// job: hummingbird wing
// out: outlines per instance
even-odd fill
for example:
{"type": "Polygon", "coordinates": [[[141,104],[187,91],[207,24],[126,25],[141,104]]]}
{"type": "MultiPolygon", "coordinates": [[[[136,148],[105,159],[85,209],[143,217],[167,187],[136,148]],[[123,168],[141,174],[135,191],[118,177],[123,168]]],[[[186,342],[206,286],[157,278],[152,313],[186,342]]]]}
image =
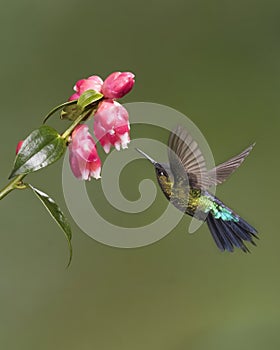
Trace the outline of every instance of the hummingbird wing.
{"type": "Polygon", "coordinates": [[[236,156],[223,163],[208,171],[207,175],[208,181],[208,187],[219,184],[225,181],[242,163],[249,154],[255,145],[255,142],[242,152],[236,156]]]}
{"type": "Polygon", "coordinates": [[[207,170],[205,160],[199,147],[197,143],[188,132],[186,129],[179,125],[170,133],[168,144],[168,156],[171,170],[173,174],[175,183],[181,179],[188,179],[189,185],[194,188],[202,188],[208,186],[207,176],[207,170]]]}

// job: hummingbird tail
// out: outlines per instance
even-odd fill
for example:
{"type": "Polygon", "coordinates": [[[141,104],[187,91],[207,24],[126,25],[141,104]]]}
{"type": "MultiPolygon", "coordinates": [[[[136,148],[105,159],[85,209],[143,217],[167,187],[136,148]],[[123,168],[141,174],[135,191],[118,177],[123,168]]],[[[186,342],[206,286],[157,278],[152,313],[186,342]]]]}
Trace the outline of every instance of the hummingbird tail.
{"type": "Polygon", "coordinates": [[[218,218],[216,217],[210,212],[206,219],[209,229],[214,240],[216,244],[221,251],[225,251],[233,252],[235,247],[242,249],[243,252],[250,252],[244,242],[249,242],[256,246],[253,238],[258,238],[256,229],[254,228],[243,219],[237,215],[232,213],[231,218],[229,217],[224,218],[221,216],[218,218]]]}

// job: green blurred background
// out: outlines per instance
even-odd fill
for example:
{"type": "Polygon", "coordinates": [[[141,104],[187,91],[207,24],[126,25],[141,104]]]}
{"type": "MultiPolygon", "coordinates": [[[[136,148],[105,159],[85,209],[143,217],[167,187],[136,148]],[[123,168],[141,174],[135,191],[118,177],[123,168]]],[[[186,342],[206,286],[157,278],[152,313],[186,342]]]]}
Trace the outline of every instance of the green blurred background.
{"type": "MultiPolygon", "coordinates": [[[[280,296],[278,211],[279,201],[278,181],[279,175],[279,123],[280,57],[279,34],[280,2],[273,0],[198,1],[190,0],[132,2],[127,0],[97,2],[90,0],[46,1],[16,0],[2,3],[0,17],[1,130],[0,147],[1,170],[0,185],[4,186],[12,165],[16,143],[39,125],[45,112],[68,97],[76,80],[96,73],[105,76],[115,70],[129,70],[135,72],[137,80],[134,90],[124,101],[147,101],[168,105],[188,115],[205,135],[218,162],[240,151],[255,139],[258,143],[251,155],[231,179],[218,189],[217,195],[259,229],[261,239],[250,254],[221,254],[215,246],[205,225],[192,237],[185,232],[190,219],[186,217],[168,236],[155,244],[138,249],[118,249],[102,245],[85,235],[72,220],[74,257],[71,267],[66,271],[67,249],[65,238],[30,192],[12,193],[1,202],[0,289],[0,349],[43,349],[166,350],[279,349],[280,345],[280,296]]],[[[68,214],[61,190],[61,163],[29,176],[30,181],[53,196],[68,214]]],[[[152,168],[141,160],[124,173],[127,195],[137,192],[137,178],[154,178],[152,168]]],[[[144,132],[139,128],[131,131],[134,138],[144,132]]],[[[61,121],[52,120],[51,124],[62,129],[61,121]]],[[[157,200],[160,207],[165,198],[159,193],[157,200]]],[[[156,214],[152,211],[146,213],[147,219],[156,214]]],[[[93,181],[89,186],[93,192],[96,185],[93,181]]],[[[127,213],[125,222],[134,220],[127,213]]]]}

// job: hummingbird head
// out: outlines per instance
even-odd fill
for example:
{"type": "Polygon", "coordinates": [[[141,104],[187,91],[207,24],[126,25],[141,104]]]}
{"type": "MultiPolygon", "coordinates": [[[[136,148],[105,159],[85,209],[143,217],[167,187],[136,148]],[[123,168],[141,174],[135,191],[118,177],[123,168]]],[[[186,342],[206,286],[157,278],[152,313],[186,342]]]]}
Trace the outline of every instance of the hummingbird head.
{"type": "Polygon", "coordinates": [[[167,197],[170,197],[171,193],[171,189],[173,185],[173,177],[170,168],[167,164],[161,164],[157,162],[141,150],[137,148],[136,149],[136,150],[152,163],[155,169],[158,182],[161,188],[167,197]]]}

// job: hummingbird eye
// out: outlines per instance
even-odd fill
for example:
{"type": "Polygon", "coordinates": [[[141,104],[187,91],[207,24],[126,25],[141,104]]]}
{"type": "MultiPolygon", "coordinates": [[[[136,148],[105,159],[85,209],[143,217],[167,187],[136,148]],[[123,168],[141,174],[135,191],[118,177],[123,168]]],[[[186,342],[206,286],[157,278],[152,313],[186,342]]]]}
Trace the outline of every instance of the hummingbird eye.
{"type": "Polygon", "coordinates": [[[168,177],[168,176],[165,170],[163,169],[158,169],[157,174],[158,172],[158,176],[163,176],[168,177]]]}

